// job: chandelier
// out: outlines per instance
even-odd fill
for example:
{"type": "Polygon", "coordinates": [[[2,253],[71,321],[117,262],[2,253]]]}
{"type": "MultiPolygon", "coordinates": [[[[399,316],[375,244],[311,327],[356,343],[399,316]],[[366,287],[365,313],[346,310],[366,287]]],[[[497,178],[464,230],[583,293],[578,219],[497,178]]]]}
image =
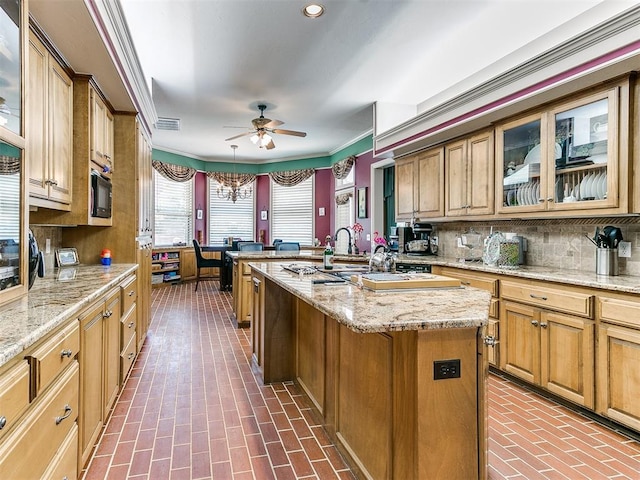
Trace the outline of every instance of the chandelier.
{"type": "Polygon", "coordinates": [[[236,163],[235,152],[238,147],[237,145],[231,145],[233,152],[233,175],[226,175],[226,180],[219,180],[220,184],[217,189],[217,196],[222,199],[230,200],[234,203],[239,199],[243,200],[249,198],[252,193],[252,186],[243,186],[240,180],[241,176],[236,173],[236,163]]]}

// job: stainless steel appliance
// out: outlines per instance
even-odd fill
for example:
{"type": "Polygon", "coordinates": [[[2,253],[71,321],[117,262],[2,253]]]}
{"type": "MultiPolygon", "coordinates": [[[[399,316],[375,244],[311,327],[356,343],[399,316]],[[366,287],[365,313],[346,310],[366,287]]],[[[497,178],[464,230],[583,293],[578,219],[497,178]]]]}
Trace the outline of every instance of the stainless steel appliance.
{"type": "Polygon", "coordinates": [[[396,227],[396,233],[398,240],[398,247],[397,251],[401,254],[407,252],[406,248],[408,243],[414,239],[414,233],[412,227],[396,227]]]}
{"type": "Polygon", "coordinates": [[[91,200],[91,215],[94,217],[107,218],[111,218],[112,198],[112,185],[110,179],[103,177],[100,173],[95,170],[92,170],[91,175],[91,191],[92,195],[91,200]]]}
{"type": "Polygon", "coordinates": [[[432,225],[428,223],[416,222],[413,227],[414,240],[408,243],[406,253],[409,255],[436,255],[438,250],[438,243],[437,238],[434,234],[434,230],[432,225]]]}

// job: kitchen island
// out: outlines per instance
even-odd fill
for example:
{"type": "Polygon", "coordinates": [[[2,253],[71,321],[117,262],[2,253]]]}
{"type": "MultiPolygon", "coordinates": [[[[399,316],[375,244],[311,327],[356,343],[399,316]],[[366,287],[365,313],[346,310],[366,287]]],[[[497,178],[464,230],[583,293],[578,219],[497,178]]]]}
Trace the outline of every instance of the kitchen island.
{"type": "Polygon", "coordinates": [[[436,288],[379,292],[368,291],[351,282],[314,284],[314,275],[299,275],[283,269],[285,262],[251,263],[253,288],[252,367],[265,383],[292,380],[298,384],[332,439],[360,477],[379,479],[455,479],[486,478],[486,384],[487,366],[481,330],[487,325],[490,297],[488,292],[471,288],[436,288]]]}

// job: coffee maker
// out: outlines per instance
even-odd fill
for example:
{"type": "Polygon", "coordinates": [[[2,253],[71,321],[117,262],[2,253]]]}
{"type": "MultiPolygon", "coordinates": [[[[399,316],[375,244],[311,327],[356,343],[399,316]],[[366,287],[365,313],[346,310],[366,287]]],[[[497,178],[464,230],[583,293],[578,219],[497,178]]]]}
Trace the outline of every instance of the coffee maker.
{"type": "Polygon", "coordinates": [[[414,240],[407,246],[408,254],[411,255],[436,255],[438,251],[438,240],[436,236],[432,224],[421,222],[416,222],[413,226],[413,230],[414,240]]]}
{"type": "Polygon", "coordinates": [[[407,252],[407,244],[414,239],[414,233],[412,227],[395,227],[395,234],[397,237],[398,246],[397,251],[401,254],[407,252]]]}

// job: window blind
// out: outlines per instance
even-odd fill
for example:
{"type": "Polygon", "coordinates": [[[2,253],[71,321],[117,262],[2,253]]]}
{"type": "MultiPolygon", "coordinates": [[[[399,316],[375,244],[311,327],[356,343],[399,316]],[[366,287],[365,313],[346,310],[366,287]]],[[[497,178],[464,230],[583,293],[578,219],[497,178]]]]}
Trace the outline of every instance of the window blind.
{"type": "Polygon", "coordinates": [[[254,193],[248,199],[242,199],[238,198],[235,203],[225,198],[223,199],[218,197],[217,192],[220,183],[208,177],[209,191],[209,212],[208,216],[209,222],[209,244],[223,243],[225,239],[231,236],[244,240],[251,241],[255,239],[255,181],[246,186],[251,187],[254,193]]]}
{"type": "Polygon", "coordinates": [[[20,202],[21,198],[20,194],[21,188],[21,172],[11,174],[4,174],[0,175],[0,240],[13,240],[18,243],[20,242],[20,212],[21,214],[20,202]]]}
{"type": "Polygon", "coordinates": [[[181,243],[190,244],[193,238],[193,179],[183,182],[177,182],[167,179],[154,170],[155,230],[154,245],[171,245],[181,243]]]}
{"type": "Polygon", "coordinates": [[[271,180],[271,239],[280,239],[286,242],[298,242],[302,245],[312,245],[314,235],[313,231],[314,225],[313,218],[314,204],[313,200],[314,194],[313,175],[306,180],[294,186],[282,187],[271,180]]]}

